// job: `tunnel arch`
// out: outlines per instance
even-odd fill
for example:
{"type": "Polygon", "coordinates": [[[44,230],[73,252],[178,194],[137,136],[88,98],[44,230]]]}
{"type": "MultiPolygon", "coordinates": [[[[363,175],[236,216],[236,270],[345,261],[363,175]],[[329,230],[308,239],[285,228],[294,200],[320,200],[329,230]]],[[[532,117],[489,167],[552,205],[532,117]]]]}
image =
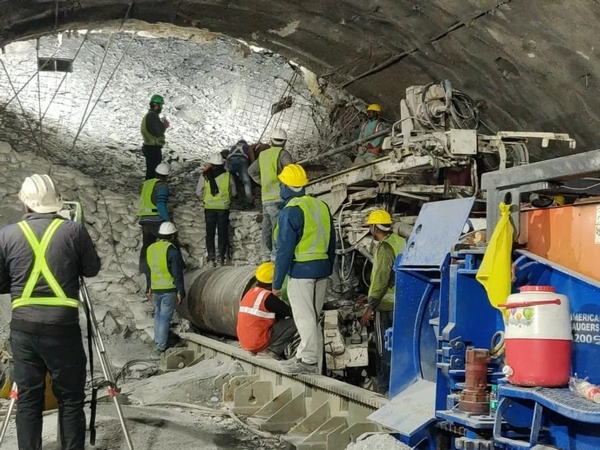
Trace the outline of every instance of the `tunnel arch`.
{"type": "Polygon", "coordinates": [[[559,131],[571,133],[579,142],[578,151],[594,149],[596,129],[600,121],[600,97],[597,76],[600,71],[595,29],[600,21],[600,8],[595,0],[578,1],[565,9],[561,1],[469,0],[417,2],[410,0],[346,0],[338,1],[216,0],[160,1],[98,0],[62,1],[28,0],[5,3],[0,21],[1,44],[58,30],[127,18],[155,23],[165,22],[180,26],[203,28],[245,40],[273,50],[305,66],[334,84],[347,88],[350,93],[365,100],[383,103],[387,116],[393,119],[399,115],[398,103],[407,86],[445,79],[451,80],[455,86],[486,102],[490,122],[495,128],[520,130],[559,131]]]}

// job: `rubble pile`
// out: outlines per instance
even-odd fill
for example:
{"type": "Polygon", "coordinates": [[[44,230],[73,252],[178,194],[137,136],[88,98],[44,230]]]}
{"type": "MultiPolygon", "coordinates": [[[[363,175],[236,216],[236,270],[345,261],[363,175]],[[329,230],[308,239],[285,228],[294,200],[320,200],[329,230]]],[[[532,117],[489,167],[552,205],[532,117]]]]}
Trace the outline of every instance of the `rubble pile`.
{"type": "MultiPolygon", "coordinates": [[[[24,178],[34,173],[49,173],[57,184],[64,200],[81,202],[88,230],[102,259],[102,270],[98,276],[87,281],[92,293],[102,297],[103,305],[120,312],[105,319],[105,325],[121,330],[129,325],[153,338],[151,313],[152,307],[145,299],[143,293],[146,283],[138,271],[141,243],[141,230],[136,218],[138,193],[122,194],[98,187],[94,179],[74,169],[53,164],[44,158],[30,152],[16,152],[7,142],[0,142],[0,159],[5,170],[0,173],[0,201],[4,207],[0,211],[3,225],[13,222],[21,215],[22,205],[17,196],[24,178]]],[[[185,203],[178,203],[173,209],[174,220],[180,232],[180,240],[183,246],[183,256],[189,270],[201,267],[205,262],[205,225],[200,201],[192,197],[185,203]]],[[[231,211],[230,244],[232,248],[232,264],[257,264],[260,251],[260,225],[257,221],[258,212],[231,211]]]]}

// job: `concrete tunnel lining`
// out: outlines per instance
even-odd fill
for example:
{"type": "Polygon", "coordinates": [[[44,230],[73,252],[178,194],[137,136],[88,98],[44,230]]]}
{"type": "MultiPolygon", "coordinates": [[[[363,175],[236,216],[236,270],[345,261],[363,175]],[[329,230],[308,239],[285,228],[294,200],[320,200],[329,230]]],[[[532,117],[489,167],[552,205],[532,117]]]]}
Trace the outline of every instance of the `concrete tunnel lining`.
{"type": "MultiPolygon", "coordinates": [[[[259,1],[146,1],[132,2],[128,18],[202,28],[246,40],[276,51],[304,65],[329,81],[347,88],[351,94],[369,101],[380,101],[391,118],[399,116],[398,104],[407,86],[448,78],[460,89],[484,100],[489,108],[488,115],[492,128],[568,132],[579,141],[579,151],[593,149],[595,128],[599,121],[600,98],[596,76],[600,69],[595,40],[595,24],[600,23],[600,10],[594,0],[582,0],[570,4],[567,15],[562,1],[487,0],[414,2],[406,0],[320,2],[263,0],[259,1]],[[378,66],[386,68],[356,81],[351,81],[378,66]]],[[[29,1],[8,3],[0,20],[1,44],[55,30],[55,2],[29,1]]],[[[78,3],[58,1],[58,30],[95,21],[119,20],[124,18],[130,3],[125,0],[83,0],[78,3]]],[[[549,150],[536,156],[541,159],[565,154],[568,150],[549,150]]]]}

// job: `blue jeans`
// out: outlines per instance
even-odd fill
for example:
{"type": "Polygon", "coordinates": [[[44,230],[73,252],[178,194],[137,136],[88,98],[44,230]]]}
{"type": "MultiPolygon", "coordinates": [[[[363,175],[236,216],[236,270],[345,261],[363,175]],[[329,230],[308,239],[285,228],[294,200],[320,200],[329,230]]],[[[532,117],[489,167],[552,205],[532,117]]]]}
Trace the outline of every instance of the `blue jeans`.
{"type": "Polygon", "coordinates": [[[59,410],[59,421],[61,432],[61,449],[66,450],[84,450],[86,426],[84,408],[86,372],[86,359],[81,334],[62,336],[39,335],[15,330],[10,331],[10,341],[14,364],[14,379],[18,387],[18,395],[16,422],[19,450],[37,450],[42,448],[42,417],[45,401],[45,379],[48,371],[52,380],[52,390],[58,402],[59,410]]]}
{"type": "Polygon", "coordinates": [[[280,211],[280,204],[268,204],[263,206],[262,232],[261,249],[261,254],[262,262],[275,261],[276,249],[272,238],[274,229],[277,224],[280,211]]]}
{"type": "Polygon", "coordinates": [[[156,292],[153,294],[155,307],[154,318],[154,323],[155,345],[158,350],[162,351],[166,350],[170,326],[176,304],[176,292],[156,292]]]}
{"type": "Polygon", "coordinates": [[[234,156],[228,159],[226,163],[226,169],[231,173],[235,174],[241,181],[244,187],[247,202],[252,202],[252,186],[250,177],[248,173],[249,161],[246,157],[234,156]]]}

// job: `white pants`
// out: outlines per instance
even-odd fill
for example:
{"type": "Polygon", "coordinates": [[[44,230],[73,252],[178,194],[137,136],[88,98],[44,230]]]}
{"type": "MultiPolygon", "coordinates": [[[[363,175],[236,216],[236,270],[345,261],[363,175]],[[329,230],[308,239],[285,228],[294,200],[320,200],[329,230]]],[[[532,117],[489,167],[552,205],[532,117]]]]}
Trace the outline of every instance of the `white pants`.
{"type": "Polygon", "coordinates": [[[323,336],[323,332],[319,324],[319,318],[323,307],[327,286],[327,278],[316,279],[295,279],[290,277],[288,284],[288,295],[295,323],[299,333],[301,341],[297,349],[296,358],[307,364],[318,364],[319,372],[321,369],[324,349],[323,336]]]}

